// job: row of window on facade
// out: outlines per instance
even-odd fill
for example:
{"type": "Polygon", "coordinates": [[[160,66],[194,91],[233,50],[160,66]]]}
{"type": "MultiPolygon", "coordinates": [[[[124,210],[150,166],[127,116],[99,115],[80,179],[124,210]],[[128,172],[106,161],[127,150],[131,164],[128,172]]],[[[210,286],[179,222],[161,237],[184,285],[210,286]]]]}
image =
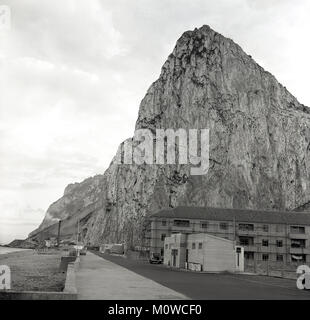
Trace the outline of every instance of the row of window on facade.
{"type": "MultiPolygon", "coordinates": [[[[244,254],[244,258],[248,260],[254,260],[254,252],[249,251],[245,251],[244,254]]],[[[268,261],[269,259],[269,254],[264,253],[261,255],[261,259],[264,261],[268,261]]],[[[276,256],[276,260],[279,261],[283,261],[283,254],[277,254],[276,256]]]]}
{"type": "MultiPolygon", "coordinates": [[[[193,241],[191,247],[194,251],[196,248],[201,249],[202,249],[202,244],[203,246],[202,242],[197,243],[197,246],[196,245],[195,241],[194,243],[193,241]]],[[[166,244],[165,247],[165,249],[168,249],[168,244],[166,244]]],[[[172,244],[170,242],[169,247],[170,250],[172,245],[172,244]]],[[[183,243],[181,243],[181,247],[184,246],[186,245],[183,243]]]]}
{"type": "MultiPolygon", "coordinates": [[[[252,246],[257,244],[256,242],[254,245],[254,237],[240,236],[239,237],[239,244],[245,246],[252,246]]],[[[306,246],[306,240],[304,239],[290,239],[291,248],[305,248],[306,246]]],[[[262,243],[261,243],[263,247],[268,247],[269,245],[269,240],[265,239],[262,239],[262,243]]],[[[283,240],[276,240],[276,247],[283,247],[283,240]]]]}
{"type": "MultiPolygon", "coordinates": [[[[246,223],[238,223],[238,229],[241,231],[254,231],[254,224],[246,223]]],[[[173,225],[177,227],[190,227],[190,220],[184,220],[176,219],[173,221],[173,225]]],[[[305,232],[305,227],[303,226],[290,226],[290,232],[294,234],[304,234],[305,232]]],[[[220,230],[228,230],[229,228],[229,223],[227,222],[219,222],[218,225],[220,230]]],[[[265,224],[261,226],[256,226],[256,230],[261,228],[263,232],[269,232],[269,224],[265,224]]],[[[205,222],[200,222],[200,227],[203,229],[208,229],[210,226],[210,222],[204,221],[205,222]]],[[[278,232],[283,232],[284,228],[283,229],[283,224],[276,224],[277,233],[278,232]]],[[[162,225],[164,226],[168,225],[166,220],[162,220],[162,225]]]]}
{"type": "MultiPolygon", "coordinates": [[[[246,246],[253,246],[258,244],[256,243],[254,243],[254,237],[240,236],[239,237],[239,245],[246,246]]],[[[291,248],[305,248],[306,246],[306,240],[304,239],[291,239],[291,248]]],[[[265,239],[262,239],[261,245],[264,247],[269,247],[269,240],[265,239]]],[[[279,248],[283,247],[283,240],[276,240],[276,247],[280,247],[279,248]]],[[[166,236],[166,234],[161,234],[161,241],[164,241],[166,236]]],[[[200,244],[202,249],[202,243],[199,243],[199,246],[200,244]]],[[[193,243],[193,246],[195,246],[195,243],[193,243]]],[[[191,248],[194,249],[195,249],[195,247],[191,248]]]]}
{"type": "MultiPolygon", "coordinates": [[[[252,252],[254,251],[245,251],[244,254],[244,258],[247,260],[254,260],[254,255],[256,254],[257,255],[261,255],[261,260],[264,261],[269,261],[271,256],[267,253],[261,253],[263,254],[252,252]]],[[[292,254],[290,255],[292,263],[293,262],[306,262],[306,254],[292,254]]],[[[202,245],[202,241],[197,243],[193,242],[191,244],[191,249],[193,250],[198,249],[198,250],[202,249],[203,243],[202,245]]],[[[276,254],[276,261],[281,262],[283,262],[284,258],[284,254],[276,254]]],[[[171,242],[169,245],[165,243],[165,248],[167,251],[168,247],[170,250],[172,246],[171,242]]],[[[185,246],[183,242],[180,247],[185,246]]],[[[175,250],[177,249],[173,249],[171,250],[175,250]]],[[[256,257],[259,258],[258,256],[256,257]]]]}
{"type": "MultiPolygon", "coordinates": [[[[292,254],[290,255],[292,263],[293,262],[306,262],[306,254],[292,254]]],[[[254,254],[256,253],[249,251],[245,251],[244,254],[244,258],[247,260],[254,260],[254,254]]],[[[268,261],[270,260],[270,256],[268,253],[265,253],[261,254],[261,260],[264,261],[268,261]]],[[[282,254],[276,254],[276,261],[281,262],[283,262],[284,258],[284,255],[282,254]]],[[[256,254],[258,254],[257,252],[256,254]]]]}

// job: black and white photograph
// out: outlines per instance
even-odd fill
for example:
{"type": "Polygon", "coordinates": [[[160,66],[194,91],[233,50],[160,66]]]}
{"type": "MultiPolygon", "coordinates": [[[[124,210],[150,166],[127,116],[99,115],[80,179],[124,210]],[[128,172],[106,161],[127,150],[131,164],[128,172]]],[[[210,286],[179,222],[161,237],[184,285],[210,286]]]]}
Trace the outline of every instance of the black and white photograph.
{"type": "Polygon", "coordinates": [[[103,311],[103,319],[115,318],[163,319],[168,316],[210,319],[204,312],[218,300],[217,312],[235,312],[249,301],[260,303],[310,300],[310,93],[309,86],[310,64],[310,0],[268,0],[94,0],[90,1],[74,0],[7,0],[0,3],[0,306],[7,300],[70,300],[72,310],[85,300],[96,300],[103,311]]]}

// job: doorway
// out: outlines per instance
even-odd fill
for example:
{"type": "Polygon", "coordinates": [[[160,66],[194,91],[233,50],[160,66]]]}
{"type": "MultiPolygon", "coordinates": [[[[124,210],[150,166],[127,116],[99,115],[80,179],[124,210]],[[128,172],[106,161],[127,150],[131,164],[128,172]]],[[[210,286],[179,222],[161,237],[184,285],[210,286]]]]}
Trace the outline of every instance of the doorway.
{"type": "Polygon", "coordinates": [[[176,267],[176,258],[178,254],[178,249],[172,249],[171,256],[172,254],[172,266],[175,267],[176,267]]]}

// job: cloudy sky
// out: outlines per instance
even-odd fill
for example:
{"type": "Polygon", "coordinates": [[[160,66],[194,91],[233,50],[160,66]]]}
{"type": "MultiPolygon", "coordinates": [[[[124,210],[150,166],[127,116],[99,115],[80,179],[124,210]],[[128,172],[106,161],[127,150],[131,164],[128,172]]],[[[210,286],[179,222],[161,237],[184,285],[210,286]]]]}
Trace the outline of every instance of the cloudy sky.
{"type": "Polygon", "coordinates": [[[0,29],[0,243],[5,243],[16,238],[24,238],[40,223],[49,204],[61,197],[66,184],[81,181],[90,176],[104,172],[116,151],[119,143],[128,137],[132,136],[140,102],[149,86],[158,76],[162,65],[183,32],[207,24],[217,31],[239,43],[247,53],[274,75],[304,104],[310,106],[310,91],[308,87],[310,70],[309,41],[310,21],[308,17],[310,6],[307,0],[292,1],[288,0],[152,0],[78,1],[8,0],[0,3],[9,6],[11,10],[11,30],[0,29]]]}

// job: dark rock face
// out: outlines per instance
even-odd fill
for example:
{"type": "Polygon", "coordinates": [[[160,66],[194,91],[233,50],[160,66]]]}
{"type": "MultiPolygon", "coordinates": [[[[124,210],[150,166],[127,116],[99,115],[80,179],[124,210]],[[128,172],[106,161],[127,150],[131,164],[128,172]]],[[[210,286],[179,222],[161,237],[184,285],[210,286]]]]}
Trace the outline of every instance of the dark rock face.
{"type": "Polygon", "coordinates": [[[144,217],[157,210],[178,205],[223,207],[230,208],[287,209],[301,208],[310,202],[310,110],[301,104],[269,73],[262,68],[235,43],[212,30],[209,26],[204,26],[199,29],[185,32],[178,41],[172,53],[164,64],[159,79],[152,84],[141,103],[136,128],[161,129],[173,128],[198,129],[208,128],[210,132],[210,166],[207,175],[190,176],[190,165],[118,165],[114,159],[104,175],[91,178],[70,188],[67,194],[50,207],[41,228],[45,225],[50,218],[70,216],[84,210],[85,203],[96,203],[96,209],[84,227],[87,241],[96,244],[105,241],[126,242],[139,245],[143,230],[144,217]]]}
{"type": "Polygon", "coordinates": [[[35,248],[35,245],[32,243],[26,240],[22,240],[16,239],[12,241],[12,242],[7,245],[6,246],[6,247],[17,248],[31,249],[35,248]]]}

